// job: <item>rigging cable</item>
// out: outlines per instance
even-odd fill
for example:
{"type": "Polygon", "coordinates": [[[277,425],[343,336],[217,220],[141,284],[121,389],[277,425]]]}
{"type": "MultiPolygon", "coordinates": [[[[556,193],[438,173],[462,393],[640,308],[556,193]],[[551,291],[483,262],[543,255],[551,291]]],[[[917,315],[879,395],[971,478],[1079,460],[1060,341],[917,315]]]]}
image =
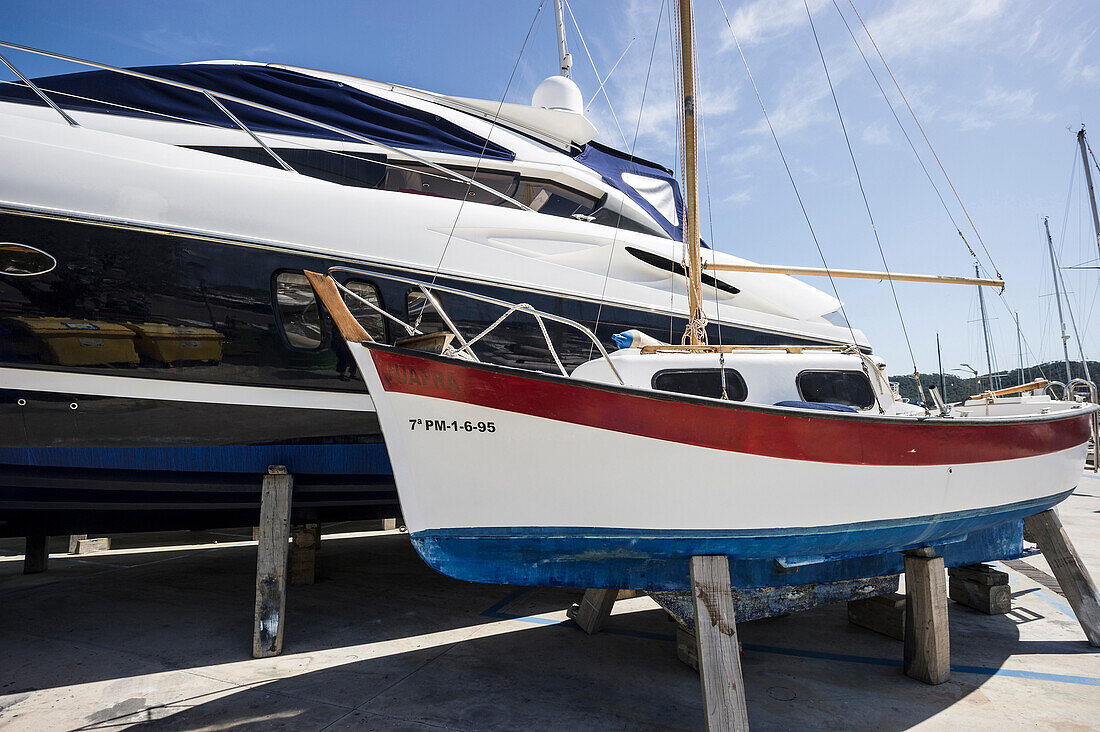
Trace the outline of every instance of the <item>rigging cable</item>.
{"type": "Polygon", "coordinates": [[[725,8],[723,0],[717,0],[721,9],[727,25],[735,43],[767,125],[778,151],[784,167],[820,258],[825,269],[836,300],[840,303],[840,312],[849,330],[852,340],[852,344],[858,346],[854,330],[846,313],[844,304],[840,297],[835,280],[830,271],[821,245],[795,181],[791,170],[779,141],[744,53],[725,8]]]}
{"type": "MultiPolygon", "coordinates": [[[[641,99],[634,133],[633,142],[630,146],[629,154],[633,159],[639,133],[641,121],[650,78],[661,21],[666,0],[662,0],[662,5],[658,15],[651,52],[641,99]]],[[[602,308],[604,303],[607,285],[609,278],[622,219],[622,212],[627,199],[623,195],[620,199],[616,223],[607,262],[595,324],[594,332],[598,331],[599,324],[602,316],[602,308]]],[[[604,93],[610,107],[610,100],[606,95],[606,90],[604,93]]],[[[592,346],[590,346],[590,359],[592,351],[592,346]]],[[[580,34],[578,26],[578,35],[580,34]]],[[[576,21],[574,17],[574,25],[576,21]]]]}
{"type": "MultiPolygon", "coordinates": [[[[514,77],[541,12],[545,0],[540,0],[537,8],[510,74],[496,111],[492,119],[489,131],[485,138],[485,142],[477,159],[470,178],[475,180],[488,147],[492,133],[495,129],[514,77]]],[[[449,231],[431,280],[432,285],[436,282],[443,262],[460,218],[466,201],[469,197],[473,185],[468,182],[466,194],[459,203],[458,209],[449,231]]],[[[418,328],[427,309],[429,303],[425,303],[412,327],[418,328]]]]}
{"type": "Polygon", "coordinates": [[[584,38],[579,26],[573,13],[570,3],[566,0],[564,3],[565,8],[567,9],[577,31],[578,37],[580,40],[598,81],[600,81],[600,87],[607,102],[616,126],[625,146],[627,141],[618,120],[610,100],[604,87],[605,80],[601,78],[584,38]]]}
{"type": "Polygon", "coordinates": [[[1003,279],[970,215],[919,121],[913,109],[879,48],[871,35],[869,30],[855,6],[853,0],[848,1],[867,36],[891,78],[893,82],[938,165],[977,238],[998,279],[1003,279]]]}
{"type": "MultiPolygon", "coordinates": [[[[808,4],[808,0],[804,0],[804,5],[815,42],[838,117],[868,218],[885,272],[890,273],[881,240],[875,224],[866,192],[846,127],[835,90],[808,4]]],[[[921,401],[927,405],[919,375],[919,371],[894,283],[892,279],[887,279],[900,321],[902,331],[913,365],[913,376],[916,380],[921,401]]]]}

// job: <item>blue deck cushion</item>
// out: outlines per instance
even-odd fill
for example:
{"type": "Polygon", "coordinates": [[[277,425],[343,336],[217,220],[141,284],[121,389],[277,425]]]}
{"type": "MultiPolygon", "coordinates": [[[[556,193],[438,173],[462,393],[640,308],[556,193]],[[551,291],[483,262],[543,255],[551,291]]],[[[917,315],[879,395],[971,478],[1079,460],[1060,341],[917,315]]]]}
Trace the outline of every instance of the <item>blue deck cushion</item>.
{"type": "Polygon", "coordinates": [[[851,406],[842,404],[821,402],[811,402],[805,401],[791,400],[789,401],[781,401],[774,404],[776,406],[827,411],[842,412],[849,412],[854,413],[860,411],[851,406]]]}

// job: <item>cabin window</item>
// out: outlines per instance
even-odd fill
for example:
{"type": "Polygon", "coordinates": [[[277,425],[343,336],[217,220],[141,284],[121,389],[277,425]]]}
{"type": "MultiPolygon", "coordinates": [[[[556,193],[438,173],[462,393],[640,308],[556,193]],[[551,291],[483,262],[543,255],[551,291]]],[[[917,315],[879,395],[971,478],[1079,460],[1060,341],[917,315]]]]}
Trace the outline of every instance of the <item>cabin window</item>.
{"type": "Polygon", "coordinates": [[[538,212],[561,217],[588,216],[594,211],[598,202],[595,198],[547,181],[525,179],[521,181],[516,199],[538,212]]]}
{"type": "MultiPolygon", "coordinates": [[[[461,180],[452,177],[441,171],[422,164],[403,161],[392,161],[388,167],[383,187],[387,190],[453,199],[464,199],[471,202],[499,205],[507,204],[502,198],[461,180]]],[[[519,180],[519,175],[486,171],[478,171],[475,176],[474,171],[455,170],[463,175],[470,177],[488,187],[514,199],[519,180]]]]}
{"type": "Polygon", "coordinates": [[[670,370],[660,371],[654,375],[651,382],[654,389],[692,395],[722,399],[722,381],[724,372],[726,391],[729,401],[744,401],[747,396],[747,388],[743,378],[735,369],[712,369],[670,370]]]}
{"type": "MultiPolygon", "coordinates": [[[[341,294],[351,313],[374,340],[381,342],[386,341],[385,318],[378,312],[362,302],[346,293],[341,294]]],[[[344,283],[344,287],[352,293],[366,300],[375,306],[381,308],[382,304],[378,289],[374,284],[363,281],[352,280],[344,283]]]]}
{"type": "MultiPolygon", "coordinates": [[[[386,156],[381,154],[343,151],[332,151],[304,148],[274,148],[274,152],[296,171],[303,175],[347,186],[374,188],[379,186],[386,174],[386,156]]],[[[213,146],[187,146],[191,149],[221,155],[271,167],[282,167],[268,152],[257,146],[241,147],[213,146]]]]}
{"type": "Polygon", "coordinates": [[[804,401],[847,405],[862,409],[870,408],[875,402],[875,397],[866,374],[860,371],[804,371],[797,376],[797,384],[800,395],[804,401]]]}
{"type": "Polygon", "coordinates": [[[56,267],[57,263],[53,256],[39,249],[28,245],[12,242],[0,242],[0,274],[19,277],[26,276],[34,276],[48,273],[56,267]]]}
{"type": "Polygon", "coordinates": [[[314,292],[304,274],[291,272],[281,272],[275,278],[275,293],[278,316],[284,337],[290,346],[297,349],[312,350],[320,347],[323,335],[319,306],[314,292]]]}
{"type": "Polygon", "coordinates": [[[407,299],[408,323],[414,326],[423,333],[429,333],[443,331],[451,332],[431,301],[419,289],[408,292],[407,299]]]}

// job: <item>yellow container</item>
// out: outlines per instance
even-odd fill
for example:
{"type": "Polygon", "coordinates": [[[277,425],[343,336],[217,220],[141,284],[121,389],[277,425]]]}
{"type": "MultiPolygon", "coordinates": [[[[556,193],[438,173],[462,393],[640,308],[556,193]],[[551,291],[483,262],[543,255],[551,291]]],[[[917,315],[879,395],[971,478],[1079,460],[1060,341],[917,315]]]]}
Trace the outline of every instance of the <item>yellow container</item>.
{"type": "Polygon", "coordinates": [[[217,362],[222,359],[224,336],[216,330],[205,328],[149,323],[131,324],[127,325],[138,337],[136,343],[137,352],[151,359],[168,364],[187,361],[210,361],[217,362]]]}
{"type": "Polygon", "coordinates": [[[136,364],[140,361],[134,345],[134,333],[126,327],[105,321],[64,318],[34,317],[18,316],[9,321],[29,332],[37,342],[40,355],[47,362],[68,366],[87,366],[117,364],[136,364]]]}

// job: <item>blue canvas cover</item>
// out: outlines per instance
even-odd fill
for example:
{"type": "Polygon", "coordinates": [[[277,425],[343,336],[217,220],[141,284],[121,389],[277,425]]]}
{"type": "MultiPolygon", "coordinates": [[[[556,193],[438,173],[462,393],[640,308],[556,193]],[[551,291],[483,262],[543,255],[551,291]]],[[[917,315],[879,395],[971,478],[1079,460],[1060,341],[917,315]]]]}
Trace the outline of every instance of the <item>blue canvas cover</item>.
{"type": "Polygon", "coordinates": [[[646,211],[674,240],[683,241],[684,204],[678,182],[670,170],[656,164],[600,144],[590,141],[574,159],[600,174],[605,182],[621,191],[646,211]],[[622,178],[624,172],[663,180],[671,185],[673,192],[678,224],[672,224],[661,213],[622,178]]]}
{"type": "MultiPolygon", "coordinates": [[[[340,83],[268,66],[229,64],[142,66],[135,71],[238,97],[334,126],[395,147],[513,161],[514,153],[434,114],[381,98],[340,83]]],[[[209,99],[199,93],[108,71],[94,71],[37,78],[33,81],[65,109],[157,119],[176,118],[224,127],[236,126],[209,99]]],[[[223,103],[253,131],[349,141],[348,137],[272,113],[230,102],[223,103]]],[[[20,83],[0,83],[0,101],[44,104],[29,88],[20,83]]]]}
{"type": "Polygon", "coordinates": [[[849,405],[825,402],[813,402],[792,400],[776,402],[774,406],[787,407],[803,409],[855,413],[859,411],[856,408],[849,405]]]}

